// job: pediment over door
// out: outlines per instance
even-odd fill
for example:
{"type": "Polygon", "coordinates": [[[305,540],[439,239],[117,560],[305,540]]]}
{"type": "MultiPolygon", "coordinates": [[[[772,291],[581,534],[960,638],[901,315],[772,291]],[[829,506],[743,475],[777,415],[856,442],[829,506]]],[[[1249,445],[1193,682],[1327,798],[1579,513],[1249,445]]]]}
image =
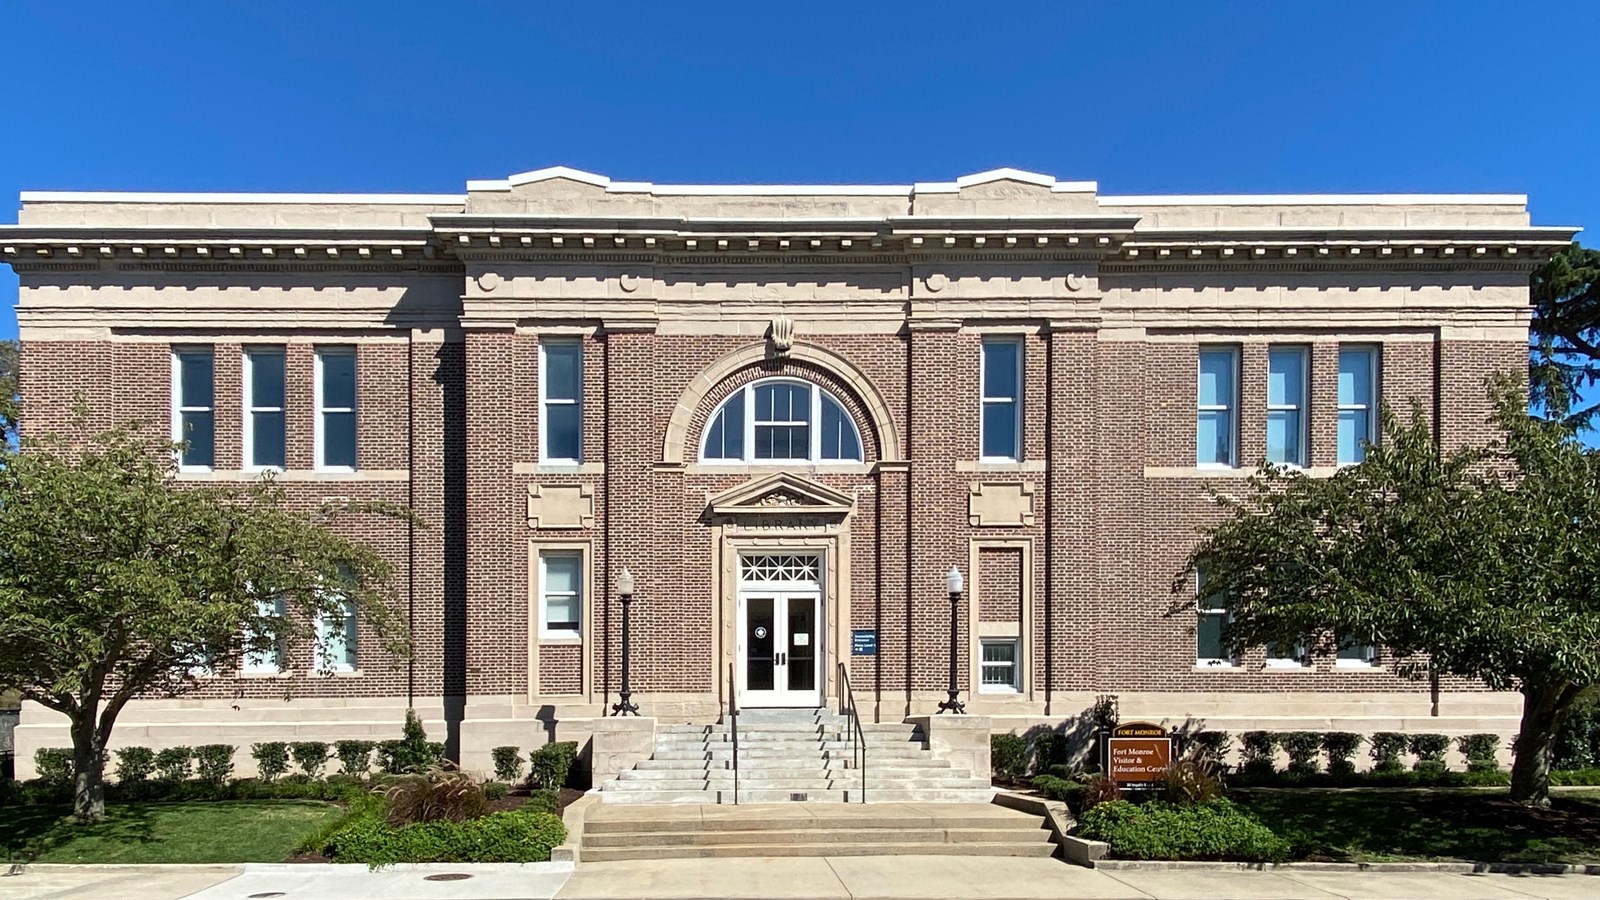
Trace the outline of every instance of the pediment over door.
{"type": "Polygon", "coordinates": [[[805,515],[842,516],[854,511],[855,497],[803,477],[789,473],[776,473],[751,480],[713,497],[708,501],[708,509],[717,516],[805,515]]]}

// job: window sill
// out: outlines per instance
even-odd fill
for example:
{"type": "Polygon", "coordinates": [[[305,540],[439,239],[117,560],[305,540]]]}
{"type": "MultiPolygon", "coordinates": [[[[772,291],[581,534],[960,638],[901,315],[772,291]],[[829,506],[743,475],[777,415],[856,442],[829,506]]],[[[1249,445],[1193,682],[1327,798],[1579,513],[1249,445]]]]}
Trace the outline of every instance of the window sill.
{"type": "Polygon", "coordinates": [[[293,469],[248,469],[220,470],[179,471],[176,479],[190,481],[241,482],[255,481],[270,472],[275,480],[279,482],[375,481],[405,481],[410,479],[410,471],[405,469],[387,470],[365,469],[351,470],[293,469]]]}
{"type": "Polygon", "coordinates": [[[356,668],[337,668],[326,671],[316,670],[314,669],[308,672],[308,676],[315,678],[319,677],[332,678],[360,676],[365,673],[358,667],[356,668]]]}
{"type": "Polygon", "coordinates": [[[1333,668],[1337,671],[1376,671],[1381,670],[1381,665],[1376,662],[1340,661],[1335,661],[1333,668]]]}
{"type": "Polygon", "coordinates": [[[811,474],[871,474],[874,465],[858,461],[816,462],[802,460],[790,462],[762,462],[758,463],[701,461],[686,465],[686,474],[764,474],[780,472],[811,474]]]}
{"type": "Polygon", "coordinates": [[[545,462],[513,462],[512,470],[513,474],[524,475],[532,474],[539,475],[602,475],[605,471],[604,463],[598,462],[562,462],[549,461],[545,462]]]}
{"type": "Polygon", "coordinates": [[[1245,670],[1237,662],[1227,661],[1219,661],[1215,662],[1199,661],[1194,664],[1193,671],[1198,672],[1224,671],[1227,672],[1241,672],[1245,670]]]}
{"type": "Polygon", "coordinates": [[[998,460],[980,459],[975,461],[971,460],[956,460],[955,471],[962,472],[1019,473],[1046,472],[1045,460],[998,460]]]}
{"type": "Polygon", "coordinates": [[[1002,698],[1007,697],[1017,697],[1021,695],[1021,691],[1012,687],[1003,687],[992,686],[988,687],[980,687],[978,693],[983,696],[996,697],[1002,698]]]}
{"type": "Polygon", "coordinates": [[[541,635],[538,639],[539,646],[581,646],[583,643],[581,636],[574,635],[570,636],[558,635],[541,635]]]}
{"type": "Polygon", "coordinates": [[[1264,669],[1276,672],[1292,672],[1296,671],[1309,672],[1315,672],[1314,667],[1302,662],[1285,660],[1281,661],[1275,660],[1267,660],[1264,664],[1264,669]]]}
{"type": "Polygon", "coordinates": [[[248,679],[280,679],[292,677],[292,672],[287,670],[267,671],[264,670],[260,671],[239,671],[237,677],[248,679]]]}

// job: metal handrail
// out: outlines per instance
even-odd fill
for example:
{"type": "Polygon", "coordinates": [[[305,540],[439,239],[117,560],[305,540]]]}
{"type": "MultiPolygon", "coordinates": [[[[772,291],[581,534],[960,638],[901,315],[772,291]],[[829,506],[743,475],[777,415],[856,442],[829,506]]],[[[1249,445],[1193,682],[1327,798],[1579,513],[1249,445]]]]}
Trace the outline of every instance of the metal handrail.
{"type": "Polygon", "coordinates": [[[739,749],[737,720],[738,716],[735,670],[735,665],[729,664],[728,696],[728,717],[730,725],[732,748],[733,789],[733,805],[738,805],[739,775],[739,749]]]}
{"type": "Polygon", "coordinates": [[[854,727],[849,730],[852,763],[859,769],[861,781],[860,802],[865,803],[867,778],[866,767],[866,743],[865,736],[845,663],[839,662],[838,669],[841,688],[840,697],[841,715],[847,715],[848,722],[854,727]]]}

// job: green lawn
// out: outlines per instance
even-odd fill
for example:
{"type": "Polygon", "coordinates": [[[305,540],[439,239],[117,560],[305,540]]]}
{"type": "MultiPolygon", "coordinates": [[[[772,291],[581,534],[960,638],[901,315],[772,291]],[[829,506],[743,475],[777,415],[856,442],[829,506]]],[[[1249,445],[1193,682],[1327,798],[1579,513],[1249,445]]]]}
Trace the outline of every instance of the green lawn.
{"type": "Polygon", "coordinates": [[[300,840],[344,812],[335,804],[313,801],[271,800],[255,801],[144,803],[108,805],[108,817],[95,825],[80,826],[64,821],[71,808],[56,806],[21,806],[0,810],[0,846],[7,860],[49,863],[212,863],[279,862],[291,854],[300,840]]]}
{"type": "Polygon", "coordinates": [[[1238,790],[1231,797],[1280,835],[1292,841],[1295,859],[1346,861],[1455,860],[1494,862],[1600,862],[1600,791],[1554,793],[1551,808],[1543,810],[1519,806],[1506,799],[1503,791],[1435,790],[1332,791],[1293,788],[1289,790],[1238,790]]]}

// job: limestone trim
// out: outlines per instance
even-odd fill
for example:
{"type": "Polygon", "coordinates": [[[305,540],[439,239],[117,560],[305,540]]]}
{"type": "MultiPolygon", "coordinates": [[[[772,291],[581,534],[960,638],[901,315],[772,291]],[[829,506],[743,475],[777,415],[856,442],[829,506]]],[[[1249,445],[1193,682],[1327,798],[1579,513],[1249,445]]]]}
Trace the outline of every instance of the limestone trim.
{"type": "Polygon", "coordinates": [[[594,703],[593,667],[589,657],[590,637],[593,633],[594,608],[597,601],[594,591],[595,581],[592,541],[548,540],[535,538],[528,541],[528,684],[526,696],[528,704],[538,704],[543,697],[556,697],[594,703]],[[577,640],[541,637],[540,633],[541,605],[540,553],[546,551],[577,551],[582,557],[582,581],[580,634],[577,640]],[[539,651],[541,646],[570,646],[575,644],[583,648],[579,655],[580,675],[580,691],[576,694],[541,694],[539,677],[539,651]]]}
{"type": "Polygon", "coordinates": [[[988,700],[1010,699],[1031,702],[1035,697],[1035,679],[1031,667],[1033,660],[1032,642],[1033,638],[1034,580],[1033,537],[1001,539],[976,538],[970,541],[968,570],[971,577],[964,605],[968,634],[968,693],[975,699],[981,696],[988,700]],[[982,655],[981,639],[986,636],[980,615],[981,595],[981,552],[986,549],[1018,550],[1021,558],[1020,611],[1014,635],[1018,640],[1017,673],[1021,688],[1016,694],[980,692],[982,655]]]}
{"type": "MultiPolygon", "coordinates": [[[[829,371],[853,390],[872,420],[879,446],[879,459],[886,461],[902,460],[902,447],[895,422],[886,402],[867,376],[843,356],[809,343],[795,342],[788,355],[789,360],[808,363],[829,371]]],[[[760,341],[731,352],[714,362],[693,379],[685,389],[674,409],[665,434],[661,463],[684,464],[686,450],[685,445],[693,416],[710,392],[722,381],[740,369],[766,359],[769,355],[766,341],[760,341]]]]}
{"type": "Polygon", "coordinates": [[[788,472],[779,472],[752,480],[715,496],[707,504],[712,513],[719,516],[806,515],[848,515],[855,507],[855,497],[788,472]]]}
{"type": "Polygon", "coordinates": [[[346,471],[252,469],[242,470],[223,469],[206,471],[178,472],[173,475],[176,481],[209,482],[250,482],[268,478],[280,482],[383,482],[406,481],[410,479],[410,471],[403,469],[357,469],[346,471]]]}

